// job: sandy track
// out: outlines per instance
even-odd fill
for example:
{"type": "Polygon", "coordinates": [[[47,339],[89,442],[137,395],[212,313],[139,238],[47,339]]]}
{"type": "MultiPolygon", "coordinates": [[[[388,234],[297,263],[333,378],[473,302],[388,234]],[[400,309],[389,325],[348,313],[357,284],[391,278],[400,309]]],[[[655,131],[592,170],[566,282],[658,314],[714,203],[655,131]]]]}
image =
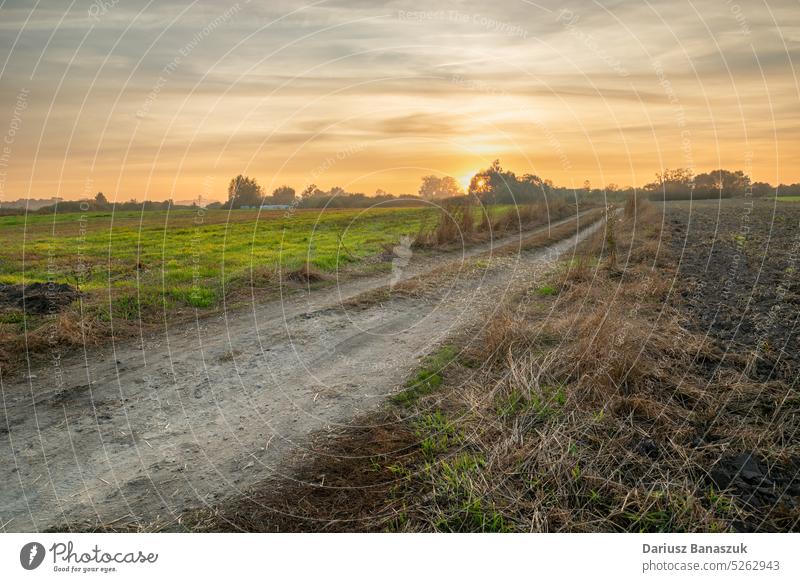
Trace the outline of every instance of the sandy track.
{"type": "MultiPolygon", "coordinates": [[[[360,413],[375,408],[409,376],[421,358],[463,327],[483,320],[496,308],[502,295],[520,287],[534,285],[559,257],[600,225],[596,223],[549,248],[498,257],[491,252],[496,245],[484,245],[453,257],[409,263],[403,273],[406,278],[458,261],[463,267],[443,285],[419,298],[400,298],[353,309],[341,308],[343,301],[388,283],[388,276],[353,281],[325,290],[294,294],[286,299],[174,329],[140,343],[124,342],[40,369],[24,381],[3,382],[0,428],[0,525],[4,531],[36,531],[71,523],[170,520],[189,507],[212,503],[284,468],[289,455],[301,454],[311,434],[344,425],[360,413]],[[473,257],[484,252],[477,269],[473,257]]],[[[518,245],[518,237],[504,244],[518,245]]]]}

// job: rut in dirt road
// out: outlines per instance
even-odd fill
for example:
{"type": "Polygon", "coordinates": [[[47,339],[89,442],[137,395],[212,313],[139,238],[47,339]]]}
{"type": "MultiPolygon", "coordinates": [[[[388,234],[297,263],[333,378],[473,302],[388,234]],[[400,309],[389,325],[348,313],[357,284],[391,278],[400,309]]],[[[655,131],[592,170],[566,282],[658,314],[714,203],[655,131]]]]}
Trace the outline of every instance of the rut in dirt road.
{"type": "MultiPolygon", "coordinates": [[[[419,360],[460,329],[488,318],[506,292],[535,285],[556,259],[602,225],[598,222],[543,250],[529,250],[503,256],[492,254],[460,261],[461,269],[421,297],[398,297],[353,308],[342,307],[352,296],[388,283],[387,277],[350,283],[211,319],[138,343],[126,342],[40,370],[22,382],[3,381],[2,394],[5,422],[0,423],[4,443],[0,448],[0,524],[5,531],[33,531],[79,523],[89,527],[97,522],[171,520],[187,508],[213,503],[283,469],[289,456],[302,452],[310,434],[343,425],[361,413],[377,407],[412,373],[419,360]]],[[[435,264],[416,266],[411,258],[407,275],[416,275],[435,264]]]]}

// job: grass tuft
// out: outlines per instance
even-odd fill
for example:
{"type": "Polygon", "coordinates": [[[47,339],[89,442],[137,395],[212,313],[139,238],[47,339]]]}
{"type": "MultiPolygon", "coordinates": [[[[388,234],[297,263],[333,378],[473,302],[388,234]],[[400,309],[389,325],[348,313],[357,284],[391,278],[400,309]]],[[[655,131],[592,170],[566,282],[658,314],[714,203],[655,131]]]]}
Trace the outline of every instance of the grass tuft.
{"type": "Polygon", "coordinates": [[[455,347],[448,345],[441,348],[434,354],[426,359],[423,365],[414,376],[406,384],[405,389],[395,395],[390,400],[396,404],[411,405],[421,397],[431,393],[441,386],[444,380],[444,371],[457,357],[458,353],[455,347]]]}

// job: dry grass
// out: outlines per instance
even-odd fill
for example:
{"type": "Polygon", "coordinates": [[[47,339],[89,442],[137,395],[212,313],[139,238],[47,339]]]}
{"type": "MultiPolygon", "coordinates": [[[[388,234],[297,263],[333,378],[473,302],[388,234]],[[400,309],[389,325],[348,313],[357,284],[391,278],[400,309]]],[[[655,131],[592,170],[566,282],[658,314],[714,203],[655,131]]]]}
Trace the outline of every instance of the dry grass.
{"type": "Polygon", "coordinates": [[[394,526],[402,530],[535,531],[722,531],[733,529],[783,530],[797,528],[799,514],[791,502],[764,507],[744,500],[732,491],[718,491],[707,475],[714,464],[731,451],[756,451],[777,469],[797,458],[798,446],[785,438],[798,429],[790,408],[780,406],[792,392],[789,386],[773,383],[768,389],[743,375],[743,369],[728,370],[729,382],[708,375],[722,357],[709,339],[686,331],[679,312],[667,302],[669,270],[656,267],[663,259],[647,241],[660,238],[660,217],[654,208],[639,206],[636,212],[627,212],[611,226],[585,245],[577,267],[558,277],[562,292],[546,316],[534,305],[504,311],[490,323],[472,353],[484,366],[448,398],[459,443],[438,455],[435,463],[409,467],[410,481],[395,492],[397,506],[414,507],[394,526]]]}
{"type": "Polygon", "coordinates": [[[299,268],[285,274],[285,280],[291,282],[306,285],[317,283],[329,280],[331,277],[309,263],[307,262],[299,268]]]}
{"type": "Polygon", "coordinates": [[[116,333],[125,334],[131,332],[134,327],[133,323],[125,321],[102,321],[81,312],[78,308],[71,307],[67,310],[50,318],[45,324],[32,331],[27,336],[8,338],[12,345],[16,345],[16,349],[24,353],[46,353],[84,346],[99,346],[116,333]]]}
{"type": "MultiPolygon", "coordinates": [[[[407,278],[393,285],[388,285],[362,293],[342,302],[341,306],[345,308],[366,308],[377,303],[397,298],[419,298],[431,291],[439,290],[466,268],[460,259],[416,276],[407,278]]],[[[582,216],[550,228],[528,234],[476,255],[474,259],[478,261],[490,256],[496,258],[517,254],[521,251],[541,248],[574,235],[579,226],[584,227],[598,220],[601,216],[601,210],[596,209],[585,212],[582,216]]]]}
{"type": "Polygon", "coordinates": [[[482,241],[548,224],[576,214],[576,207],[561,198],[557,200],[498,209],[492,206],[481,207],[478,213],[475,204],[462,202],[443,205],[433,227],[423,223],[412,244],[419,248],[446,248],[471,242],[482,241]]]}

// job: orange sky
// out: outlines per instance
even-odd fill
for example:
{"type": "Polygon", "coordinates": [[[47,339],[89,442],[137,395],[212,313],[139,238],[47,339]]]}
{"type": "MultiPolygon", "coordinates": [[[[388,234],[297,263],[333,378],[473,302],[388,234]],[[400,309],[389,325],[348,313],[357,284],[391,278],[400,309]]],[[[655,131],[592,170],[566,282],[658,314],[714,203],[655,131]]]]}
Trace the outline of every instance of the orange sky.
{"type": "Polygon", "coordinates": [[[758,181],[800,182],[798,159],[798,79],[793,68],[800,44],[800,12],[792,1],[754,5],[721,1],[532,3],[527,0],[375,3],[359,0],[322,2],[304,7],[299,2],[144,2],[97,0],[73,4],[43,0],[33,12],[28,2],[5,2],[0,10],[0,88],[4,114],[0,122],[0,201],[56,196],[74,200],[102,189],[110,199],[224,199],[227,181],[238,172],[256,177],[268,191],[285,182],[300,190],[311,182],[326,190],[335,184],[349,191],[416,193],[422,174],[449,174],[460,180],[497,159],[518,173],[535,173],[563,185],[645,184],[664,167],[689,166],[700,172],[719,167],[745,169],[758,181]]]}

